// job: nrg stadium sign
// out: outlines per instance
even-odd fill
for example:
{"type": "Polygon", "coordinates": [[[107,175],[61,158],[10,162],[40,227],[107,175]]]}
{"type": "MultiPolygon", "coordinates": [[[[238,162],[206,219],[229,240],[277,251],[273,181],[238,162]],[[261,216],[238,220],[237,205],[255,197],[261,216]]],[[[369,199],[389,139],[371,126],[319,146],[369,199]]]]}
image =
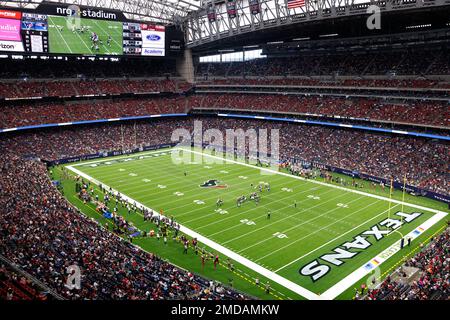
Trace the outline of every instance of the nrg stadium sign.
{"type": "Polygon", "coordinates": [[[394,214],[401,219],[388,218],[371,227],[367,230],[354,237],[352,241],[345,242],[331,250],[332,252],[323,255],[302,267],[299,271],[300,274],[304,276],[309,276],[313,282],[315,282],[328,274],[331,270],[331,266],[335,266],[339,267],[345,263],[343,260],[351,259],[388,235],[400,227],[405,223],[409,223],[423,214],[419,212],[415,212],[410,214],[399,211],[394,214]]]}
{"type": "Polygon", "coordinates": [[[60,16],[64,16],[74,18],[85,18],[105,20],[122,21],[127,21],[127,19],[122,12],[114,10],[107,10],[100,8],[95,8],[83,6],[73,5],[52,4],[48,3],[43,3],[38,6],[33,12],[38,12],[44,14],[60,16]]]}
{"type": "Polygon", "coordinates": [[[56,7],[56,13],[59,15],[64,15],[73,17],[77,17],[92,18],[110,20],[117,20],[117,16],[115,13],[109,12],[105,12],[104,10],[86,9],[81,9],[78,7],[74,5],[73,5],[66,8],[58,7],[56,7]]]}

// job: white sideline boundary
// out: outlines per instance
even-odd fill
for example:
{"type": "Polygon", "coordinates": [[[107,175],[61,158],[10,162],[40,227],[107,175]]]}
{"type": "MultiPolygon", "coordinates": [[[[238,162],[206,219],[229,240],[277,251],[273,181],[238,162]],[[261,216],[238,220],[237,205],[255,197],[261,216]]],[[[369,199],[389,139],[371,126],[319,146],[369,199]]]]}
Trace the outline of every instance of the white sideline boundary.
{"type": "MultiPolygon", "coordinates": [[[[321,295],[316,294],[305,288],[275,273],[221,245],[196,232],[180,224],[180,231],[192,237],[196,238],[201,242],[215,250],[246,266],[269,279],[309,300],[330,300],[335,298],[364,276],[372,272],[374,267],[381,264],[394,254],[400,250],[400,240],[395,243],[386,249],[377,256],[359,268],[331,287],[321,295]],[[369,265],[375,266],[369,269],[369,265]],[[377,262],[375,265],[374,260],[377,262]]],[[[256,167],[252,165],[237,161],[182,148],[173,148],[158,151],[144,152],[140,155],[155,153],[168,152],[171,150],[180,150],[189,152],[248,167],[281,175],[288,177],[321,185],[349,192],[399,204],[434,213],[434,215],[405,236],[414,239],[445,217],[448,213],[434,209],[392,199],[381,196],[313,180],[308,180],[301,177],[265,168],[256,167]]],[[[108,161],[103,159],[98,161],[84,162],[72,165],[66,166],[71,171],[81,176],[98,185],[102,184],[105,188],[109,189],[110,187],[74,167],[76,166],[108,161]]],[[[156,215],[160,215],[156,211],[121,193],[121,196],[129,202],[134,203],[148,210],[152,210],[156,215]]],[[[124,155],[119,158],[128,158],[134,156],[128,155],[124,155]]],[[[113,192],[117,193],[118,191],[111,188],[113,192]]]]}

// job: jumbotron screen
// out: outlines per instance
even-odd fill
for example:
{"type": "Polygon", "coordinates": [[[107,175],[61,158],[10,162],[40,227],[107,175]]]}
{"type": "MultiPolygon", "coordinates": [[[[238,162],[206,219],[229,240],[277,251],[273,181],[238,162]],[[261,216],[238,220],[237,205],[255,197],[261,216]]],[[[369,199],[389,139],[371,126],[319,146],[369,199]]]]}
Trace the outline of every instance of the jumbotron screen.
{"type": "Polygon", "coordinates": [[[164,26],[126,20],[122,13],[114,11],[105,11],[101,9],[93,9],[81,8],[77,6],[61,7],[45,5],[32,11],[24,11],[5,9],[0,9],[0,52],[7,52],[41,53],[60,54],[125,56],[165,56],[166,31],[164,26]]]}

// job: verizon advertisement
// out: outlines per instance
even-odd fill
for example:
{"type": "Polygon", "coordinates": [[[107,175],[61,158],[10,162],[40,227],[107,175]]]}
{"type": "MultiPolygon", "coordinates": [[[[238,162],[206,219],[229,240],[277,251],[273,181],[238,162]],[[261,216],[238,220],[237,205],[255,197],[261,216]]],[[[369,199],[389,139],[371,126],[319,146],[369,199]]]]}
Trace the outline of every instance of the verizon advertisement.
{"type": "Polygon", "coordinates": [[[0,51],[24,52],[24,50],[21,35],[21,13],[19,12],[3,10],[0,10],[0,51]]]}
{"type": "Polygon", "coordinates": [[[24,52],[24,48],[22,42],[0,40],[0,51],[20,52],[24,52]]]}
{"type": "Polygon", "coordinates": [[[141,25],[142,43],[142,55],[151,56],[165,56],[165,29],[163,26],[141,25]]]}

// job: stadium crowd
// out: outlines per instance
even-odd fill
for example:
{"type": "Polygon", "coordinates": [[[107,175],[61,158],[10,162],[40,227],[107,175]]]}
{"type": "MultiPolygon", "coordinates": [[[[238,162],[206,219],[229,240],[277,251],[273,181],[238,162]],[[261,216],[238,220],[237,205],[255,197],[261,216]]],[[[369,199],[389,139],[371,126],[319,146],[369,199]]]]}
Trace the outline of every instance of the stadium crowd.
{"type": "Polygon", "coordinates": [[[0,182],[0,250],[1,254],[22,269],[38,279],[67,299],[198,299],[245,299],[243,295],[220,286],[211,291],[209,281],[165,262],[154,255],[143,251],[100,226],[95,221],[84,216],[66,201],[57,190],[48,177],[45,165],[41,162],[23,159],[19,156],[3,152],[0,162],[0,171],[2,178],[0,182]],[[81,287],[71,289],[66,286],[69,275],[66,268],[76,264],[81,270],[81,287]]]}
{"type": "Polygon", "coordinates": [[[378,287],[368,291],[364,298],[370,300],[448,300],[450,296],[450,229],[447,229],[445,232],[431,240],[431,243],[412,258],[407,261],[403,266],[417,268],[419,271],[419,278],[410,282],[400,279],[393,280],[390,276],[378,287]]]}
{"type": "MultiPolygon", "coordinates": [[[[203,129],[213,128],[221,130],[242,128],[243,130],[261,128],[280,129],[280,155],[287,160],[294,158],[357,171],[371,175],[388,179],[392,177],[398,181],[402,181],[404,175],[407,175],[408,183],[432,191],[447,194],[450,189],[449,169],[450,155],[448,142],[394,135],[376,134],[353,130],[335,129],[319,126],[309,126],[297,124],[286,124],[257,120],[240,120],[221,118],[198,118],[203,121],[203,129]]],[[[185,128],[192,132],[194,117],[167,120],[139,121],[131,123],[62,128],[37,131],[22,134],[13,132],[0,141],[0,150],[13,150],[18,154],[24,156],[33,156],[48,160],[54,160],[114,150],[129,150],[143,146],[164,144],[171,142],[172,131],[178,128],[185,128]]]]}
{"type": "Polygon", "coordinates": [[[356,76],[367,75],[384,75],[388,74],[409,75],[444,75],[449,74],[450,68],[449,56],[447,50],[437,51],[414,50],[410,51],[368,52],[355,54],[350,52],[320,55],[315,51],[312,56],[305,54],[299,54],[292,56],[262,58],[240,62],[213,62],[197,63],[196,74],[200,76],[224,76],[228,77],[237,76],[277,76],[281,75],[294,76],[304,76],[331,75],[335,74],[356,76]]]}
{"type": "MultiPolygon", "coordinates": [[[[48,294],[41,289],[34,283],[25,277],[16,272],[6,264],[0,263],[0,300],[8,300],[12,301],[21,300],[39,300],[43,301],[49,298],[48,294]]],[[[50,295],[50,299],[52,298],[50,295]]]]}
{"type": "Polygon", "coordinates": [[[37,81],[18,81],[0,82],[0,97],[12,99],[16,98],[47,97],[63,97],[93,95],[102,95],[106,94],[113,95],[128,93],[142,93],[165,92],[180,92],[189,90],[190,86],[182,80],[156,79],[113,79],[91,80],[69,80],[37,81]]]}
{"type": "Polygon", "coordinates": [[[203,80],[199,78],[197,84],[200,85],[224,85],[255,86],[308,86],[319,87],[323,86],[336,87],[354,87],[359,88],[363,87],[372,88],[389,88],[418,89],[426,89],[435,88],[446,89],[450,88],[450,83],[446,81],[442,81],[427,79],[398,79],[394,78],[378,79],[327,79],[298,78],[286,77],[269,77],[243,78],[229,77],[227,78],[220,78],[209,80],[203,80]]]}
{"type": "MultiPolygon", "coordinates": [[[[322,54],[315,52],[311,55],[305,54],[298,54],[293,56],[273,57],[251,60],[243,62],[195,63],[195,73],[200,76],[256,76],[260,77],[285,75],[290,76],[310,76],[331,75],[335,74],[356,76],[367,75],[385,75],[394,73],[398,75],[446,75],[450,73],[450,64],[448,50],[403,50],[384,52],[364,52],[354,53],[350,52],[340,53],[322,54]]],[[[87,58],[78,60],[56,59],[34,59],[12,60],[7,63],[0,63],[0,78],[48,78],[90,78],[127,77],[131,74],[135,77],[154,77],[177,76],[176,63],[171,59],[148,60],[144,59],[133,59],[116,61],[98,60],[93,61],[87,58]]]]}
{"type": "MultiPolygon", "coordinates": [[[[136,78],[132,79],[118,78],[116,79],[85,79],[33,81],[25,80],[4,81],[0,82],[0,97],[9,99],[41,97],[65,97],[91,95],[102,95],[106,94],[113,95],[129,93],[174,92],[186,92],[194,86],[178,78],[164,79],[165,78],[142,79],[136,78]]],[[[257,88],[264,88],[279,91],[287,86],[300,87],[304,90],[319,88],[335,88],[340,89],[344,92],[357,93],[361,90],[375,90],[378,95],[381,89],[390,90],[381,92],[387,95],[395,94],[413,96],[419,94],[426,94],[429,90],[434,89],[434,95],[439,94],[443,95],[449,92],[442,89],[450,89],[450,83],[445,81],[429,80],[424,80],[370,79],[322,80],[317,79],[275,78],[225,78],[212,81],[201,81],[197,82],[198,89],[225,89],[221,86],[228,86],[232,88],[236,86],[242,90],[249,90],[257,88]],[[402,92],[391,91],[396,88],[402,92]]]]}
{"type": "Polygon", "coordinates": [[[398,122],[439,125],[442,126],[450,126],[450,109],[447,102],[429,101],[424,102],[420,101],[396,103],[388,102],[381,99],[367,98],[330,97],[310,96],[278,95],[270,95],[226,94],[209,94],[207,95],[200,95],[191,98],[190,104],[194,107],[217,109],[226,109],[260,111],[269,111],[317,114],[321,115],[332,116],[350,117],[398,122]]]}
{"type": "Polygon", "coordinates": [[[170,98],[158,97],[153,99],[139,100],[135,99],[121,100],[80,101],[71,103],[46,103],[28,104],[9,106],[5,106],[1,108],[2,112],[0,116],[0,127],[7,128],[21,126],[89,120],[108,119],[123,117],[140,116],[173,113],[182,113],[187,111],[186,103],[182,97],[170,98]]]}
{"type": "Polygon", "coordinates": [[[0,123],[0,128],[11,128],[20,126],[88,120],[105,119],[156,114],[179,113],[187,112],[192,109],[204,108],[209,109],[250,111],[309,114],[324,116],[334,116],[407,123],[450,127],[450,109],[447,103],[435,101],[420,101],[396,103],[385,101],[381,99],[308,96],[280,95],[217,94],[200,94],[196,95],[169,97],[159,97],[144,99],[123,99],[88,101],[33,103],[26,103],[1,106],[0,123]]]}

